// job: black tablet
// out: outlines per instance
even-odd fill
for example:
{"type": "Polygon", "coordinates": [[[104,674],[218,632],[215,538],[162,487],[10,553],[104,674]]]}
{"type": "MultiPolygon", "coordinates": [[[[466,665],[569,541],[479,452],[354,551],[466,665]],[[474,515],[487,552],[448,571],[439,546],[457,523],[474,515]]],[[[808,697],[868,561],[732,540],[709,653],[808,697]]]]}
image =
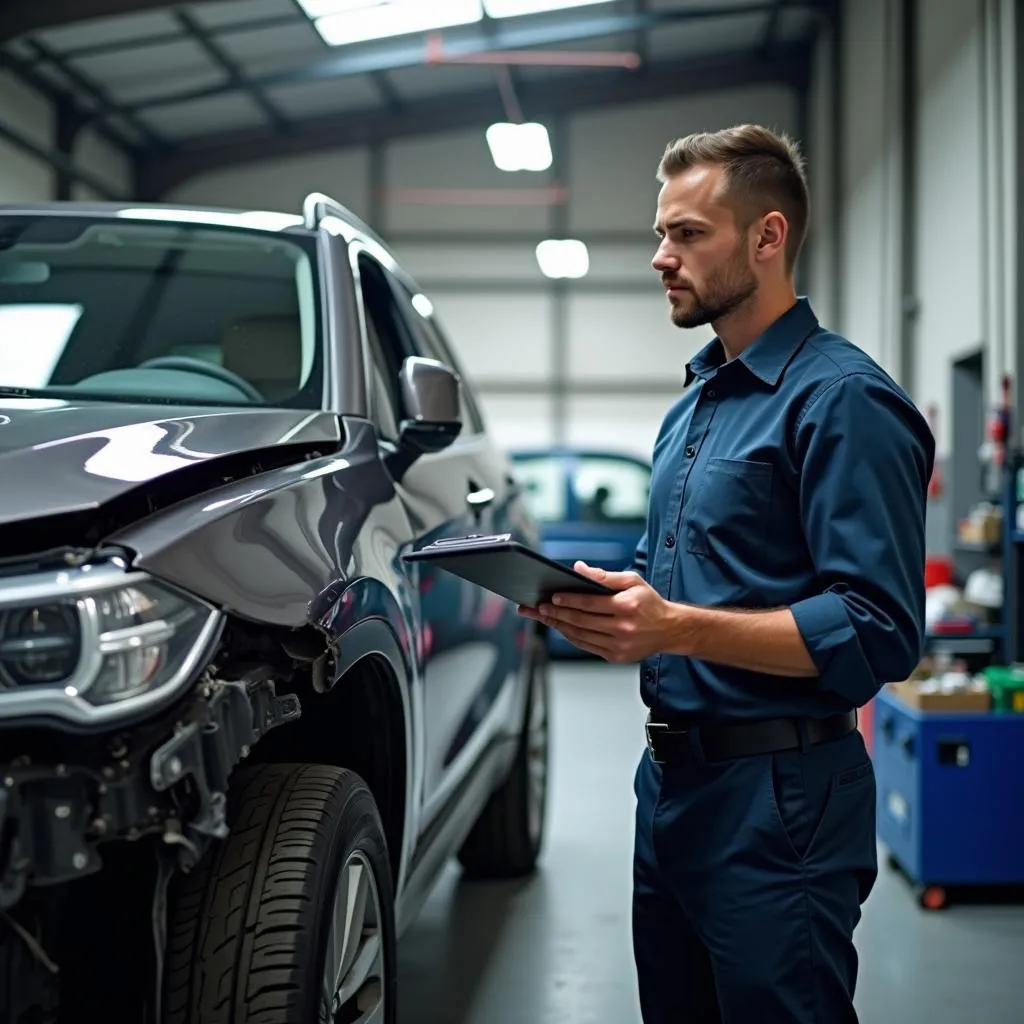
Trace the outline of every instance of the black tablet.
{"type": "Polygon", "coordinates": [[[508,534],[441,539],[402,556],[406,561],[431,563],[480,587],[525,607],[534,608],[559,592],[569,592],[608,595],[616,592],[598,583],[512,539],[508,534]]]}

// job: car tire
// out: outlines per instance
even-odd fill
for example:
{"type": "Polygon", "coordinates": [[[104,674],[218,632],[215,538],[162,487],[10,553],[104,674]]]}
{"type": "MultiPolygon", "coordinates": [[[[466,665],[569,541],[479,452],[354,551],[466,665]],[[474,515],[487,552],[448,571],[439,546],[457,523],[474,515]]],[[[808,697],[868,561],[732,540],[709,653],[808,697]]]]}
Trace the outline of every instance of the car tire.
{"type": "Polygon", "coordinates": [[[164,984],[164,1024],[289,1024],[342,1020],[346,1024],[396,1024],[396,946],[392,884],[387,849],[378,809],[366,784],[354,773],[330,766],[281,764],[249,767],[234,772],[229,800],[230,835],[210,851],[193,872],[175,879],[169,911],[167,962],[164,984]],[[346,997],[343,1008],[326,1012],[327,995],[337,996],[331,981],[333,967],[346,967],[352,956],[369,971],[350,970],[359,996],[346,997]],[[358,893],[350,920],[358,926],[361,907],[366,910],[355,942],[342,960],[348,891],[358,893]]]}
{"type": "Polygon", "coordinates": [[[492,796],[459,852],[459,860],[467,877],[478,879],[505,879],[526,876],[535,870],[543,845],[546,823],[549,764],[550,701],[549,688],[549,660],[544,637],[534,637],[531,657],[529,684],[524,721],[515,758],[508,776],[492,796]]]}

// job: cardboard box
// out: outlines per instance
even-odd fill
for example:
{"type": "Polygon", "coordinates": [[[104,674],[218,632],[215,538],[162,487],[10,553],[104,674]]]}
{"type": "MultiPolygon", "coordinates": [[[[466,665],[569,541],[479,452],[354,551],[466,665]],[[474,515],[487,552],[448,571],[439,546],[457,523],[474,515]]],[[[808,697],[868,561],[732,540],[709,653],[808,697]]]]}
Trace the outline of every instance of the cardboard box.
{"type": "Polygon", "coordinates": [[[969,713],[976,712],[982,713],[991,711],[991,695],[984,685],[946,692],[922,687],[920,680],[910,680],[902,682],[890,684],[888,688],[896,697],[909,706],[922,711],[933,712],[969,713]]]}

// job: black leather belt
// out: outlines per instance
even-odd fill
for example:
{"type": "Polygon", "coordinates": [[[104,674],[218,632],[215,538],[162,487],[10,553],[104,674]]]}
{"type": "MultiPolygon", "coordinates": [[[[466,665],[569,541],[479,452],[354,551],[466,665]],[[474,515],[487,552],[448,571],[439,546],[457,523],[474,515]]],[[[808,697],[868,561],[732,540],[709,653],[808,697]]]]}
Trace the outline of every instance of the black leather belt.
{"type": "Polygon", "coordinates": [[[694,732],[701,753],[705,761],[721,761],[800,748],[842,738],[857,728],[857,712],[851,712],[822,718],[781,718],[723,725],[702,724],[678,725],[654,721],[649,716],[646,725],[647,744],[652,760],[658,764],[673,764],[697,761],[700,756],[695,749],[694,732]]]}

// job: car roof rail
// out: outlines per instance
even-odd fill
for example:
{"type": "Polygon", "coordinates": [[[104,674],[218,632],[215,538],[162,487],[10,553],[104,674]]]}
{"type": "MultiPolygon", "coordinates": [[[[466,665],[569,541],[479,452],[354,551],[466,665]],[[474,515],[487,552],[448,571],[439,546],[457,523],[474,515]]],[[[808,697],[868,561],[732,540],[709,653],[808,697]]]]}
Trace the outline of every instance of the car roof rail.
{"type": "Polygon", "coordinates": [[[368,225],[359,217],[346,207],[326,194],[318,192],[312,192],[305,197],[302,207],[302,214],[305,227],[311,230],[315,230],[324,215],[334,215],[344,220],[359,231],[382,246],[386,247],[384,240],[368,225]]]}

